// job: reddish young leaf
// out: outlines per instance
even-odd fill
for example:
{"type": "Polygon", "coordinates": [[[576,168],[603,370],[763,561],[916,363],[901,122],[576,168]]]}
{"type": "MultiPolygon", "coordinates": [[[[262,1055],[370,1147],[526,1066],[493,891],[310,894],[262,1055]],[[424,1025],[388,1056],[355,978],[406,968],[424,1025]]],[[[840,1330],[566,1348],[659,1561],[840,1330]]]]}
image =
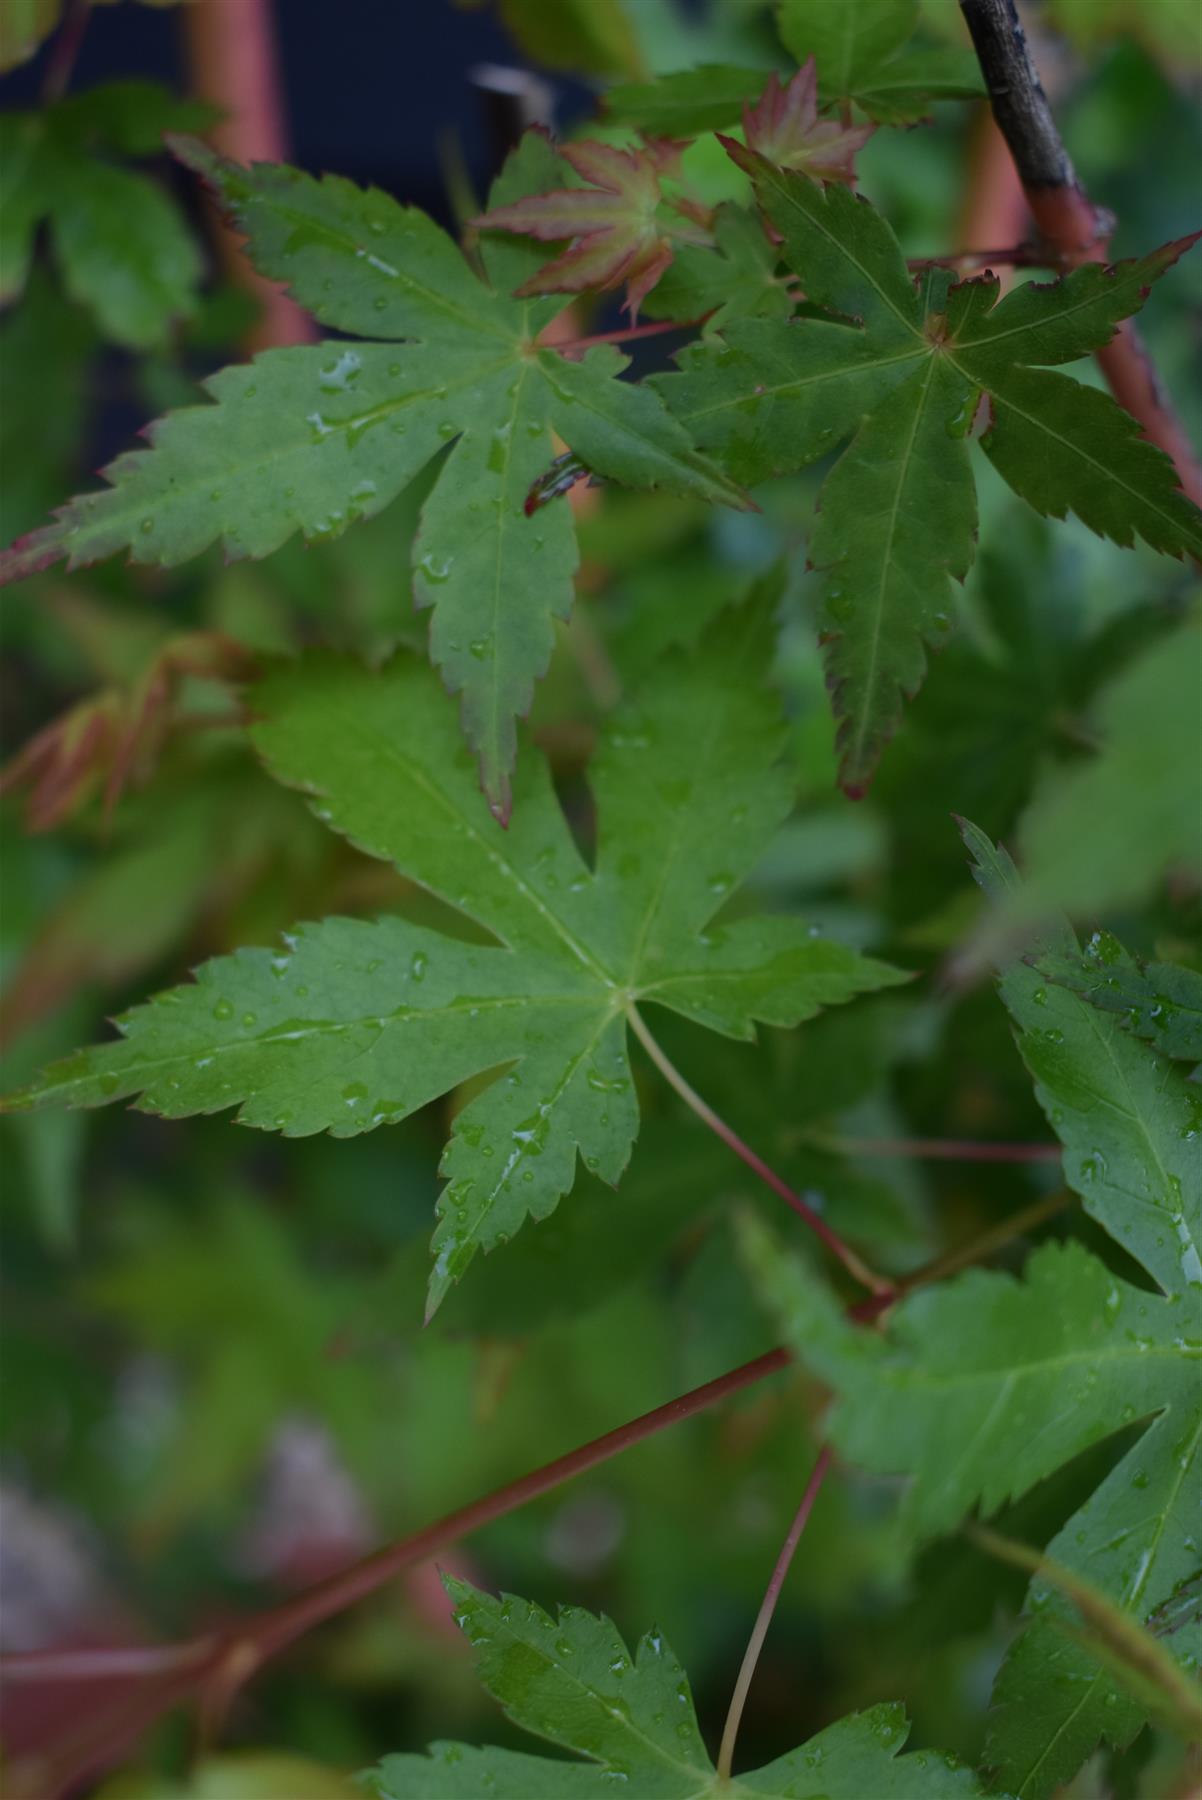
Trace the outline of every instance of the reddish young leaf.
{"type": "Polygon", "coordinates": [[[169,639],[130,688],[112,686],[82,701],[51,722],[24,745],[0,773],[0,793],[28,788],[26,827],[33,832],[49,831],[76,812],[99,786],[103,786],[105,810],[109,813],[139,768],[154,761],[173,732],[204,721],[186,720],[176,705],[187,677],[237,683],[255,670],[253,655],[219,633],[197,632],[169,639]]]}
{"type": "Polygon", "coordinates": [[[875,125],[852,127],[836,119],[819,119],[816,63],[811,55],[785,87],[773,71],[757,106],[743,105],[743,126],[748,146],[776,165],[803,172],[813,179],[855,183],[854,157],[875,131],[875,125]]]}
{"type": "Polygon", "coordinates": [[[625,307],[633,322],[641,302],[667,269],[673,258],[672,241],[658,217],[662,175],[678,174],[681,144],[669,139],[650,139],[641,148],[619,148],[591,141],[561,146],[559,154],[589,185],[530,196],[482,215],[472,222],[482,228],[507,230],[545,241],[569,240],[568,249],[538,270],[515,291],[519,297],[629,285],[625,307]]]}

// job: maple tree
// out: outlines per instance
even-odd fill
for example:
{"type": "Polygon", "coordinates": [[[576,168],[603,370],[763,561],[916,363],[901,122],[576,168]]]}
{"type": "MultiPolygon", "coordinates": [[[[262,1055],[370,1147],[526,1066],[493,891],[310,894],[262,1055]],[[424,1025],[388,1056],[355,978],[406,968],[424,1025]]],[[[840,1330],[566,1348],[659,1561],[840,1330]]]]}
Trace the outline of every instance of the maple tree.
{"type": "MultiPolygon", "coordinates": [[[[3,1128],[32,1196],[12,1234],[33,1301],[8,1326],[20,1368],[11,1438],[51,1490],[92,1495],[135,1580],[159,1557],[172,1574],[153,1627],[17,1645],[0,1666],[14,1684],[97,1683],[63,1734],[10,1755],[16,1800],[79,1790],[183,1702],[200,1710],[199,1793],[275,1796],[777,1795],[795,1800],[1052,1800],[1086,1772],[1105,1795],[1173,1800],[1196,1776],[1202,1312],[1202,956],[1199,952],[1202,478],[1175,406],[1192,222],[1169,204],[1125,219],[1124,255],[1069,160],[1010,0],[962,0],[962,20],[907,0],[714,1],[693,34],[624,0],[501,0],[503,22],[537,63],[597,80],[597,112],[569,134],[520,133],[483,199],[457,176],[456,232],[374,186],[221,154],[206,141],[217,110],[140,81],[70,91],[87,8],[0,3],[0,64],[17,65],[49,38],[43,103],[0,114],[0,348],[21,467],[4,502],[14,642],[33,678],[1,789],[20,813],[3,1128]],[[297,1719],[313,1682],[405,1680],[443,1730],[490,1736],[442,1644],[448,1612],[475,1648],[482,1687],[550,1752],[437,1740],[355,1709],[335,1751],[277,1721],[288,1752],[217,1749],[235,1695],[262,1665],[400,1575],[406,1604],[277,1678],[297,1719]],[[245,297],[217,286],[164,174],[169,162],[310,320],[288,345],[213,366],[251,328],[245,297]],[[139,353],[137,396],[163,414],[73,500],[91,371],[102,345],[139,353]],[[1007,232],[971,241],[997,168],[972,164],[951,249],[917,256],[950,227],[963,123],[991,110],[1011,187],[1007,232]],[[779,1719],[747,1709],[781,1592],[803,1579],[779,1719]],[[419,1570],[478,1532],[442,1597],[419,1570]],[[68,1253],[81,1267],[62,1306],[38,1309],[68,1253]],[[599,1606],[657,1626],[633,1652],[599,1606]],[[536,1502],[604,1465],[605,1481],[540,1513],[536,1502]],[[1143,310],[1173,380],[1159,380],[1132,322],[1143,310]],[[698,1415],[764,1383],[717,1431],[698,1415]],[[169,1397],[128,1397],[166,1368],[169,1397]],[[589,1603],[544,1606],[559,1582],[589,1603]]],[[[1053,15],[1088,46],[1090,25],[1064,0],[1053,15]]]]}

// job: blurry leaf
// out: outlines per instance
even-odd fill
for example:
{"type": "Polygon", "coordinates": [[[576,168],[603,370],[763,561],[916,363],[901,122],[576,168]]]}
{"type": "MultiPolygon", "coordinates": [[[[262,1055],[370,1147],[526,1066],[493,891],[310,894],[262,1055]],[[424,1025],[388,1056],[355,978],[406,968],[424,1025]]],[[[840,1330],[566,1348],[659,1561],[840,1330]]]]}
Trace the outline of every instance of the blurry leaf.
{"type": "MultiPolygon", "coordinates": [[[[158,83],[139,79],[115,80],[57,102],[52,114],[52,130],[63,139],[83,146],[92,144],[133,157],[147,157],[162,153],[167,132],[204,132],[221,117],[221,109],[196,98],[177,96],[158,83]]],[[[159,4],[174,4],[180,0],[157,0],[159,4]]],[[[142,0],[143,5],[156,0],[142,0]]]]}
{"type": "Polygon", "coordinates": [[[358,1779],[377,1800],[472,1800],[485,1792],[499,1800],[587,1800],[611,1793],[617,1780],[632,1784],[631,1793],[666,1800],[740,1800],[753,1794],[787,1800],[967,1800],[982,1794],[973,1773],[930,1751],[899,1756],[909,1731],[902,1708],[885,1704],[841,1721],[763,1768],[726,1782],[718,1778],[702,1741],[685,1672],[658,1631],[643,1637],[633,1659],[608,1619],[568,1606],[554,1618],[532,1603],[506,1595],[500,1600],[446,1576],[458,1623],[480,1652],[480,1676],[514,1722],[555,1745],[579,1752],[588,1762],[553,1761],[523,1752],[436,1742],[426,1756],[392,1755],[358,1779]]]}
{"type": "MultiPolygon", "coordinates": [[[[455,440],[422,513],[416,580],[418,603],[433,607],[431,650],[452,692],[462,692],[465,733],[480,755],[484,785],[499,815],[507,815],[516,723],[551,655],[554,622],[571,608],[575,547],[568,508],[550,507],[537,521],[524,515],[525,496],[551,459],[553,425],[593,469],[629,481],[746,505],[735,485],[694,451],[686,435],[649,390],[616,380],[626,361],[610,346],[595,348],[580,364],[529,346],[558,306],[519,304],[479,283],[453,243],[423,215],[333,178],[323,183],[273,164],[242,171],[195,144],[186,152],[232,207],[261,270],[271,278],[290,277],[295,295],[340,329],[421,340],[269,350],[252,364],[227,368],[207,384],[217,402],[171,414],[152,429],[153,449],[124,454],[105,472],[111,487],[71,503],[7,556],[7,573],[18,577],[66,557],[72,568],[128,548],[135,562],[175,565],[220,539],[229,557],[266,556],[299,530],[308,540],[337,537],[351,521],[378,513],[455,440]]],[[[553,158],[542,138],[529,133],[493,192],[498,201],[540,185],[553,158]]],[[[528,247],[495,241],[484,254],[505,291],[531,266],[528,247]]]]}
{"type": "Polygon", "coordinates": [[[119,1775],[104,1783],[95,1793],[95,1800],[355,1800],[359,1791],[352,1779],[301,1757],[279,1752],[250,1750],[203,1759],[187,1778],[176,1779],[152,1772],[119,1775]]]}
{"type": "Polygon", "coordinates": [[[328,1270],[316,1273],[306,1265],[282,1222],[248,1193],[228,1193],[215,1211],[160,1220],[147,1242],[85,1276],[88,1298],[104,1317],[179,1365],[187,1384],[186,1399],[158,1465],[143,1483],[138,1502],[143,1522],[161,1531],[175,1529],[197,1512],[231,1502],[260,1464],[272,1433],[283,1418],[311,1415],[328,1431],[352,1468],[371,1463],[377,1421],[394,1411],[396,1395],[386,1372],[364,1358],[348,1366],[330,1352],[355,1303],[351,1285],[328,1270]]]}
{"type": "Polygon", "coordinates": [[[752,175],[758,198],[811,302],[843,318],[743,322],[682,352],[680,372],[653,381],[701,446],[715,453],[736,478],[749,482],[811,464],[849,436],[852,441],[823,485],[808,558],[823,577],[821,625],[838,729],[841,785],[853,796],[863,794],[879,757],[926,672],[926,645],[941,645],[951,626],[954,581],[964,580],[975,551],[977,512],[968,441],[982,388],[997,400],[986,448],[1003,475],[1041,512],[1075,509],[1091,528],[1129,545],[1138,530],[1155,546],[1179,555],[1202,544],[1202,516],[1180,490],[1172,463],[1139,435],[1135,422],[1106,396],[1023,361],[1074,359],[1108,340],[1119,320],[1141,305],[1150,283],[1195,241],[1187,238],[1112,271],[1086,267],[1051,285],[1026,284],[1003,298],[993,276],[952,284],[942,274],[917,289],[886,220],[841,185],[822,187],[729,141],[730,154],[752,175]],[[1088,445],[1072,435],[1088,413],[1088,445]],[[1071,424],[1063,437],[1056,422],[1063,412],[1071,424]]]}
{"type": "Polygon", "coordinates": [[[0,322],[0,466],[5,474],[0,486],[0,539],[6,542],[32,527],[57,499],[73,475],[89,400],[87,371],[96,339],[86,314],[66,301],[43,271],[36,273],[23,297],[0,322]]]}
{"type": "Polygon", "coordinates": [[[0,0],[0,72],[4,72],[22,63],[34,55],[42,42],[58,25],[63,0],[0,0]]]}
{"type": "Polygon", "coordinates": [[[1196,74],[1202,60],[1192,0],[1047,0],[1047,11],[1053,27],[1067,35],[1079,49],[1094,49],[1117,38],[1131,36],[1141,41],[1171,65],[1196,74]]]}
{"type": "Polygon", "coordinates": [[[110,994],[149,969],[176,944],[205,902],[204,878],[214,853],[214,823],[209,809],[174,806],[170,815],[162,817],[151,840],[115,849],[74,887],[43,923],[2,993],[3,1035],[8,1040],[56,1010],[85,984],[95,983],[110,994]]]}
{"type": "Polygon", "coordinates": [[[671,263],[674,245],[659,216],[662,174],[677,175],[679,146],[666,139],[652,139],[640,146],[623,148],[587,140],[561,145],[558,152],[585,185],[535,192],[512,203],[492,208],[472,223],[479,228],[527,235],[543,243],[570,240],[569,247],[526,279],[515,292],[521,297],[628,286],[625,309],[634,323],[640,305],[671,263]]]}
{"type": "Polygon", "coordinates": [[[376,675],[318,656],[271,680],[256,694],[257,740],[274,774],[310,792],[326,822],[469,914],[507,947],[477,947],[388,916],[370,924],[337,919],[299,929],[281,955],[250,949],[200,969],[195,987],[177,989],[125,1017],[122,1040],[63,1062],[20,1102],[92,1105],[141,1092],[141,1107],[175,1117],[241,1104],[241,1121],[299,1136],[324,1129],[345,1137],[399,1119],[475,1074],[514,1065],[458,1114],[442,1167],[451,1182],[440,1198],[431,1311],[476,1254],[508,1239],[527,1217],[544,1217],[573,1183],[578,1148],[588,1168],[616,1183],[638,1128],[626,1049],[627,1013],[637,1000],[653,1001],[732,1037],[752,1037],[754,1020],[788,1026],[859,993],[904,979],[897,971],[810,934],[799,920],[755,916],[714,928],[709,922],[760,855],[791,802],[779,717],[757,686],[771,637],[772,581],[756,601],[720,622],[697,657],[664,668],[645,703],[630,702],[614,717],[592,769],[601,828],[596,874],[582,860],[552,793],[544,762],[528,754],[519,771],[520,807],[508,832],[482,812],[435,680],[407,658],[376,675]]]}
{"type": "Polygon", "coordinates": [[[1022,1544],[983,1528],[969,1526],[971,1538],[991,1554],[1029,1572],[1045,1586],[1057,1589],[1067,1598],[1085,1623],[1084,1631],[1065,1626],[1100,1661],[1104,1663],[1151,1718],[1156,1718],[1188,1742],[1202,1740],[1202,1697],[1151,1631],[1114,1605],[1106,1595],[1087,1580],[1022,1544]]]}
{"type": "Polygon", "coordinates": [[[158,759],[171,732],[188,726],[180,704],[184,685],[194,679],[232,684],[248,678],[256,665],[241,646],[217,633],[199,632],[171,638],[153,655],[128,690],[108,689],[81,703],[42,729],[0,772],[0,792],[28,789],[27,826],[30,831],[48,830],[73,814],[98,788],[103,790],[106,812],[110,813],[129,781],[158,759]]]}
{"type": "Polygon", "coordinates": [[[606,114],[652,135],[687,137],[739,123],[744,103],[757,99],[765,88],[765,70],[705,64],[664,75],[653,82],[613,86],[604,93],[606,114]]]}
{"type": "Polygon", "coordinates": [[[1202,881],[1202,763],[1198,756],[1198,722],[1202,715],[1202,632],[1190,625],[1149,648],[1118,675],[1097,698],[1096,713],[1101,743],[1097,756],[1047,775],[1019,827],[1025,878],[1022,887],[1000,898],[983,928],[982,943],[994,945],[1057,909],[1081,916],[1139,900],[1174,870],[1195,883],[1202,881]]]}
{"type": "Polygon", "coordinates": [[[90,148],[94,138],[101,148],[147,155],[158,149],[162,128],[210,119],[211,109],[176,100],[147,82],[106,88],[52,105],[38,114],[7,114],[0,126],[0,157],[4,166],[3,224],[0,228],[0,298],[19,294],[26,280],[35,230],[44,218],[49,220],[53,245],[68,294],[91,309],[102,333],[115,342],[144,350],[165,343],[171,322],[191,312],[201,271],[201,256],[177,207],[155,181],[100,159],[90,148]]]}
{"type": "Polygon", "coordinates": [[[828,104],[857,103],[872,119],[891,124],[909,123],[928,115],[932,100],[975,97],[985,91],[976,57],[968,50],[904,50],[919,24],[919,0],[778,0],[777,15],[781,38],[800,64],[812,57],[816,60],[823,101],[828,104]]]}
{"type": "Polygon", "coordinates": [[[573,73],[617,74],[638,80],[645,73],[630,0],[499,0],[500,16],[521,47],[539,64],[573,73]]]}

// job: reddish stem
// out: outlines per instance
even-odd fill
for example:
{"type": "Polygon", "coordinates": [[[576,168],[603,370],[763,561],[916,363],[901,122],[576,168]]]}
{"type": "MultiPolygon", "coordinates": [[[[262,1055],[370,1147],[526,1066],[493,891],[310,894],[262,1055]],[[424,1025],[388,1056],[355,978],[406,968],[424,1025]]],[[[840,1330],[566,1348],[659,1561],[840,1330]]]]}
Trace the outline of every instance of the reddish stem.
{"type": "Polygon", "coordinates": [[[731,1777],[733,1755],[746,1700],[764,1642],[789,1568],[832,1460],[832,1451],[825,1446],[819,1453],[796,1514],[783,1543],[757,1615],[736,1681],[723,1732],[717,1764],[718,1779],[725,1784],[731,1777]]]}
{"type": "MultiPolygon", "coordinates": [[[[210,1722],[224,1710],[240,1686],[267,1660],[311,1628],[373,1592],[403,1570],[661,1430],[784,1368],[791,1358],[783,1347],[762,1355],[482,1497],[416,1533],[361,1560],[280,1605],[247,1618],[212,1638],[164,1646],[157,1652],[163,1679],[73,1734],[65,1730],[51,1756],[38,1759],[37,1768],[15,1762],[8,1771],[12,1800],[60,1792],[104,1765],[159,1716],[200,1688],[203,1714],[210,1722]]],[[[59,1678],[64,1652],[26,1654],[15,1659],[18,1679],[59,1678]]],[[[102,1650],[89,1652],[97,1674],[102,1650]]],[[[125,1647],[111,1652],[120,1661],[130,1654],[125,1647]]],[[[0,1657],[0,1674],[8,1672],[10,1659],[0,1657]]],[[[152,1651],[143,1651],[148,1665],[152,1651]]]]}
{"type": "Polygon", "coordinates": [[[874,1294],[893,1294],[893,1284],[874,1272],[782,1177],[775,1173],[697,1093],[671,1061],[651,1033],[635,1007],[631,1006],[626,1014],[632,1029],[656,1067],[690,1108],[763,1182],[795,1211],[860,1285],[874,1294]]]}
{"type": "MultiPolygon", "coordinates": [[[[1061,140],[1031,56],[1013,0],[959,0],[990,95],[994,116],[1008,145],[1039,232],[1060,265],[1070,268],[1084,262],[1106,262],[1114,220],[1092,203],[1082,187],[1061,140]]],[[[1126,320],[1109,343],[1095,354],[1113,395],[1138,421],[1146,437],[1172,458],[1182,489],[1197,504],[1202,505],[1202,470],[1189,439],[1159,383],[1132,321],[1126,320]]]]}
{"type": "Polygon", "coordinates": [[[712,311],[696,318],[682,321],[665,320],[591,335],[544,343],[540,336],[539,347],[549,347],[565,354],[573,354],[600,345],[621,343],[648,338],[668,332],[676,332],[692,329],[704,323],[712,315],[712,311]]]}
{"type": "MultiPolygon", "coordinates": [[[[289,146],[285,103],[270,0],[204,0],[182,8],[182,24],[186,33],[195,86],[200,96],[221,107],[225,115],[208,134],[221,153],[243,164],[287,161],[289,146]]],[[[312,319],[279,285],[258,274],[224,226],[218,231],[217,248],[229,276],[258,299],[263,312],[246,339],[247,350],[314,341],[318,333],[312,319]]]]}
{"type": "Polygon", "coordinates": [[[970,1162],[1025,1163],[1051,1163],[1061,1160],[1062,1146],[1055,1144],[988,1142],[948,1139],[899,1139],[834,1140],[830,1147],[846,1154],[869,1157],[906,1157],[918,1159],[970,1162]]]}

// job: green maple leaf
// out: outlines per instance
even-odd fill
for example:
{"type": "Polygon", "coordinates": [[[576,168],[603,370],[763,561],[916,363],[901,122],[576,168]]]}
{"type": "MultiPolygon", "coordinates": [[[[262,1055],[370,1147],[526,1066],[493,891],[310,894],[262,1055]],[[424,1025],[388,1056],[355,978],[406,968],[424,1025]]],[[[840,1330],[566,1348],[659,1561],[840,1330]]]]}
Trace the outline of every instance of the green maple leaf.
{"type": "Polygon", "coordinates": [[[702,1741],[685,1672],[660,1632],[644,1635],[633,1658],[609,1619],[570,1606],[556,1617],[515,1596],[495,1598],[455,1578],[443,1577],[459,1624],[478,1651],[481,1679],[515,1723],[555,1745],[578,1752],[587,1762],[551,1760],[523,1752],[436,1742],[427,1755],[391,1755],[358,1779],[379,1800],[476,1800],[484,1793],[501,1800],[597,1800],[620,1787],[639,1800],[740,1800],[753,1795],[769,1800],[972,1800],[983,1792],[972,1773],[935,1752],[901,1754],[909,1729],[901,1706],[880,1705],[837,1722],[801,1746],[759,1769],[724,1782],[715,1771],[702,1741]]]}
{"type": "Polygon", "coordinates": [[[800,63],[812,55],[817,63],[824,103],[846,106],[854,102],[879,123],[908,124],[929,115],[934,100],[977,97],[985,91],[977,60],[971,51],[958,49],[906,49],[919,24],[920,0],[779,0],[777,15],[781,39],[800,63]]]}
{"type": "MultiPolygon", "coordinates": [[[[867,1469],[911,1477],[900,1502],[908,1526],[921,1537],[949,1530],[975,1505],[985,1514],[1032,1488],[1080,1452],[1139,1420],[1148,1427],[1047,1548],[1054,1561],[1084,1575],[1124,1612],[1144,1622],[1198,1571],[1197,1503],[1202,1472],[1202,1330],[1202,1184],[1197,1180],[1202,1101],[1181,1070],[1068,988],[1054,988],[1019,961],[1004,973],[1000,987],[1040,1101],[1064,1146],[1064,1174],[1090,1213],[1154,1277],[1158,1294],[1120,1279],[1077,1243],[1044,1246],[1028,1262],[1023,1279],[977,1270],[902,1300],[881,1335],[850,1326],[820,1283],[759,1228],[746,1227],[753,1276],[780,1317],[799,1356],[835,1388],[830,1434],[845,1455],[867,1469]]],[[[1011,1649],[999,1677],[988,1759],[1021,1800],[1039,1800],[1069,1778],[1103,1737],[1120,1747],[1130,1741],[1147,1716],[1080,1643],[1065,1638],[1054,1622],[1070,1602],[1037,1580],[1028,1599],[1029,1624],[1011,1649]]],[[[1013,882],[1013,869],[975,828],[964,827],[984,885],[1013,882]]],[[[1193,1667],[1202,1649],[1202,1634],[1182,1631],[1171,1645],[1178,1659],[1193,1667]]],[[[1076,944],[1065,926],[1048,947],[1067,957],[1076,944]]]]}
{"type": "MultiPolygon", "coordinates": [[[[310,541],[337,536],[354,519],[374,516],[439,455],[446,455],[421,515],[414,575],[418,603],[432,608],[431,653],[451,691],[461,694],[465,732],[479,755],[483,784],[497,813],[507,815],[517,715],[525,712],[553,647],[553,622],[570,611],[576,554],[570,514],[560,506],[526,517],[526,494],[553,457],[552,427],[593,470],[622,480],[744,505],[735,485],[693,449],[684,431],[649,390],[615,380],[626,360],[606,345],[573,362],[535,342],[562,303],[510,298],[532,265],[530,248],[498,237],[483,247],[492,287],[478,280],[455,245],[425,215],[334,177],[322,181],[270,164],[243,171],[194,143],[181,151],[212,182],[249,238],[249,250],[263,274],[281,281],[325,324],[370,341],[275,350],[214,376],[207,386],[216,403],[171,414],[151,430],[153,448],[123,455],[106,472],[109,489],[76,500],[0,559],[0,575],[11,580],[64,558],[74,568],[126,549],[135,562],[177,565],[219,539],[230,557],[265,556],[299,531],[310,541]]],[[[545,184],[557,160],[539,134],[529,134],[493,189],[498,205],[545,184]]]]}
{"type": "Polygon", "coordinates": [[[651,82],[618,84],[608,89],[603,96],[607,115],[653,135],[689,137],[738,123],[744,104],[756,100],[764,90],[766,71],[727,64],[705,64],[665,74],[651,82]]]}
{"type": "Polygon", "coordinates": [[[254,698],[257,744],[276,776],[311,793],[319,818],[457,907],[500,942],[472,944],[391,916],[369,924],[340,918],[298,928],[281,955],[251,948],[203,966],[193,987],[178,988],[123,1018],[121,1040],[65,1061],[25,1094],[24,1104],[92,1105],[138,1093],[141,1107],[175,1117],[240,1105],[240,1121],[297,1136],[325,1129],[343,1137],[397,1120],[480,1072],[508,1070],[460,1111],[442,1165],[450,1183],[439,1200],[431,1310],[477,1252],[506,1240],[528,1216],[544,1217],[573,1183],[578,1148],[588,1168],[614,1183],[625,1167],[638,1124],[626,1046],[627,1021],[636,1003],[656,1002],[729,1036],[751,1038],[755,1021],[792,1026],[825,1005],[903,979],[899,972],[811,934],[799,919],[751,916],[713,927],[710,922],[756,861],[791,805],[791,783],[779,763],[783,722],[756,683],[771,640],[771,582],[758,603],[721,620],[696,658],[665,666],[645,703],[630,702],[614,717],[591,771],[601,831],[595,873],[581,857],[554,796],[543,758],[528,752],[518,770],[519,807],[507,832],[478,805],[471,768],[430,670],[405,656],[377,675],[337,658],[317,656],[270,679],[254,698]]]}
{"type": "Polygon", "coordinates": [[[0,300],[11,300],[26,287],[38,226],[48,221],[53,249],[69,296],[90,308],[102,332],[115,342],[144,350],[164,344],[172,321],[191,313],[202,268],[200,254],[176,205],[154,180],[105,160],[97,151],[145,156],[160,150],[163,131],[201,128],[215,117],[212,107],[176,100],[152,83],[123,82],[100,88],[30,114],[12,113],[0,117],[0,300]]]}
{"type": "Polygon", "coordinates": [[[1038,788],[1019,825],[1026,881],[1001,891],[981,933],[981,944],[992,950],[1008,936],[1059,909],[1078,915],[1138,901],[1171,871],[1195,883],[1202,879],[1202,764],[1197,755],[1197,722],[1202,713],[1202,631],[1190,623],[1157,641],[1128,664],[1099,694],[1093,708],[1100,740],[1098,755],[1049,773],[1038,788]],[[1095,829],[1099,818],[1106,820],[1106,831],[1095,829]]]}
{"type": "Polygon", "coordinates": [[[729,153],[752,174],[758,198],[810,300],[838,319],[745,320],[683,352],[681,372],[654,379],[655,385],[698,442],[744,483],[803,467],[851,438],[823,488],[808,556],[822,577],[821,624],[836,715],[843,787],[859,795],[926,671],[926,645],[940,645],[951,627],[955,583],[964,579],[975,553],[976,504],[968,438],[982,393],[988,394],[993,419],[982,446],[1011,487],[1039,511],[1062,517],[1071,509],[1098,533],[1130,545],[1137,534],[1169,554],[1202,553],[1202,514],[1181,492],[1170,460],[1141,437],[1134,420],[1104,394],[1036,364],[1064,362],[1094,351],[1143,301],[1150,284],[1197,239],[1187,238],[1110,270],[1090,265],[1051,285],[1026,284],[1002,299],[992,275],[955,284],[941,271],[916,285],[887,223],[868,203],[839,185],[821,187],[728,141],[729,153]]]}

